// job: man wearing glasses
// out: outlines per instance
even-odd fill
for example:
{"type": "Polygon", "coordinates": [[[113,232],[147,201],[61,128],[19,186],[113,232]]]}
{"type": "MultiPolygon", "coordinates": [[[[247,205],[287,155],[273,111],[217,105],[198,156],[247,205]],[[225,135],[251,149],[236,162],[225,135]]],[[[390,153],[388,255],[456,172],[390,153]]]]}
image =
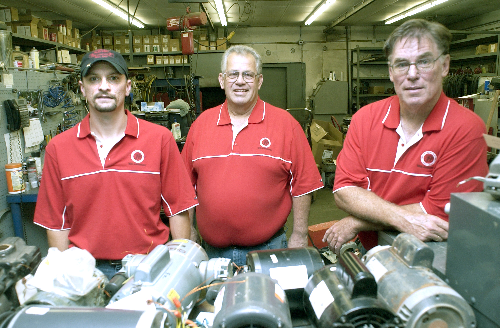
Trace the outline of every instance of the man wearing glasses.
{"type": "Polygon", "coordinates": [[[182,154],[198,196],[199,205],[196,211],[196,224],[203,241],[202,245],[211,259],[217,257],[230,258],[239,267],[246,263],[246,253],[252,250],[287,248],[286,234],[283,228],[293,206],[293,229],[287,247],[307,246],[307,227],[312,191],[324,187],[305,135],[299,123],[287,112],[262,101],[257,94],[263,82],[262,64],[259,54],[248,46],[237,45],[229,48],[222,58],[219,82],[226,95],[226,101],[221,105],[205,111],[191,125],[182,154]]]}
{"type": "Polygon", "coordinates": [[[390,79],[393,83],[397,95],[365,106],[354,115],[342,150],[338,157],[334,188],[335,201],[339,207],[350,214],[328,229],[323,238],[337,254],[343,244],[358,235],[364,247],[368,250],[378,244],[377,231],[387,229],[410,233],[424,241],[445,241],[448,236],[448,216],[445,212],[445,206],[450,202],[450,193],[482,191],[482,182],[472,181],[458,186],[459,182],[473,176],[485,176],[488,171],[486,156],[487,148],[483,136],[485,124],[477,115],[446,96],[442,90],[442,81],[448,72],[450,64],[449,45],[452,38],[451,33],[441,24],[420,19],[414,19],[406,22],[396,29],[385,42],[384,51],[388,59],[390,79]]]}

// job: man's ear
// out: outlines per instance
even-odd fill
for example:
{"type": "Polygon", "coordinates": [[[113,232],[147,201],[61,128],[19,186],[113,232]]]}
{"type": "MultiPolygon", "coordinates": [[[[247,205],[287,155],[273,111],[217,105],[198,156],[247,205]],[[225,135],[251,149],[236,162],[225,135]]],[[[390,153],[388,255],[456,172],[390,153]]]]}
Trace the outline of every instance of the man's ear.
{"type": "Polygon", "coordinates": [[[218,79],[220,84],[221,89],[224,89],[224,75],[223,73],[219,73],[218,79]]]}

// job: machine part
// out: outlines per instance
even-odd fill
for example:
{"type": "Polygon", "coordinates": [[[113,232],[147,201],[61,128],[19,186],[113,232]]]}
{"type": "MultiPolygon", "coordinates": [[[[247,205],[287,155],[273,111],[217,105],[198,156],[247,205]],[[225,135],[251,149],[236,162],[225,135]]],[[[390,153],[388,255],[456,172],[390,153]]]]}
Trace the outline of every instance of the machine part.
{"type": "Polygon", "coordinates": [[[218,295],[214,305],[215,318],[212,327],[215,328],[240,328],[249,327],[272,328],[291,328],[292,324],[290,312],[288,305],[287,298],[281,286],[274,280],[266,274],[251,272],[247,272],[238,275],[226,281],[218,295]]]}
{"type": "Polygon", "coordinates": [[[304,305],[305,311],[315,326],[319,328],[342,327],[362,328],[367,327],[376,328],[403,327],[403,323],[389,308],[385,302],[377,298],[377,284],[373,276],[362,263],[357,256],[349,251],[339,256],[339,264],[326,266],[314,273],[308,282],[304,290],[304,305]]]}
{"type": "Polygon", "coordinates": [[[430,248],[411,234],[401,233],[395,239],[392,246],[378,246],[370,250],[363,258],[366,266],[377,280],[380,296],[404,322],[406,328],[461,327],[476,327],[475,317],[473,311],[464,299],[453,289],[438,277],[431,269],[434,253],[430,248]]]}
{"type": "Polygon", "coordinates": [[[446,258],[446,282],[466,299],[475,313],[477,327],[484,328],[500,328],[500,311],[498,311],[500,302],[500,285],[499,281],[500,261],[500,203],[491,194],[484,192],[473,192],[469,193],[451,193],[451,200],[450,222],[446,258]]]}
{"type": "Polygon", "coordinates": [[[280,286],[285,290],[289,303],[291,312],[303,310],[302,300],[303,290],[307,283],[310,276],[325,265],[318,250],[313,247],[305,247],[301,248],[294,248],[267,250],[252,251],[247,253],[246,262],[248,267],[248,271],[266,274],[277,281],[280,286]]]}
{"type": "Polygon", "coordinates": [[[37,246],[27,246],[22,238],[16,237],[7,237],[0,241],[0,295],[5,296],[0,299],[0,309],[3,311],[10,307],[15,307],[19,305],[19,303],[15,289],[16,282],[32,272],[41,260],[41,253],[37,246]]]}
{"type": "Polygon", "coordinates": [[[5,69],[13,66],[12,49],[13,51],[12,40],[12,32],[6,30],[0,29],[0,67],[5,69]]]}
{"type": "Polygon", "coordinates": [[[206,24],[208,20],[207,16],[205,12],[192,12],[194,13],[189,13],[183,16],[172,17],[167,19],[167,29],[170,31],[177,31],[187,29],[193,29],[197,26],[201,26],[206,24]]]}
{"type": "MultiPolygon", "coordinates": [[[[169,327],[176,327],[178,318],[174,315],[174,311],[180,311],[188,315],[196,303],[200,294],[196,287],[202,286],[204,275],[200,274],[199,268],[201,261],[207,261],[208,257],[204,250],[193,241],[182,239],[171,241],[164,245],[157,245],[148,256],[128,256],[121,261],[124,265],[121,271],[129,278],[126,282],[111,299],[109,304],[115,303],[140,291],[149,296],[151,300],[157,304],[157,308],[162,309],[167,313],[165,325],[169,327]]],[[[137,304],[137,308],[142,308],[143,304],[137,304]]]]}
{"type": "Polygon", "coordinates": [[[233,269],[232,260],[225,258],[213,258],[208,261],[203,261],[200,263],[199,270],[203,277],[204,285],[210,286],[206,290],[205,299],[209,304],[213,305],[220,289],[222,285],[221,282],[225,281],[233,277],[233,269]]]}
{"type": "Polygon", "coordinates": [[[52,307],[32,306],[22,308],[14,315],[8,324],[7,328],[27,328],[36,325],[41,327],[64,328],[70,327],[77,328],[97,327],[116,328],[163,328],[164,313],[160,311],[142,311],[122,310],[99,308],[73,307],[52,307]]]}

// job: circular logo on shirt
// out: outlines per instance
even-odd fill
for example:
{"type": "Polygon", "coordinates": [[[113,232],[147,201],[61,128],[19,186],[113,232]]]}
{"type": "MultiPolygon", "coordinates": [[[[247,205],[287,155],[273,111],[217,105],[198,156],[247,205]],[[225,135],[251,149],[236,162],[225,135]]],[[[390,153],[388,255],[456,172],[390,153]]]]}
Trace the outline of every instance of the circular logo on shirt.
{"type": "Polygon", "coordinates": [[[271,142],[269,138],[262,138],[260,141],[260,146],[264,148],[269,148],[271,146],[271,142]]]}
{"type": "Polygon", "coordinates": [[[138,164],[142,162],[144,159],[144,153],[140,150],[136,150],[131,153],[131,160],[136,163],[138,164]]]}
{"type": "Polygon", "coordinates": [[[421,161],[423,165],[427,166],[431,166],[435,164],[437,157],[437,156],[434,152],[430,151],[425,151],[421,156],[421,161]]]}

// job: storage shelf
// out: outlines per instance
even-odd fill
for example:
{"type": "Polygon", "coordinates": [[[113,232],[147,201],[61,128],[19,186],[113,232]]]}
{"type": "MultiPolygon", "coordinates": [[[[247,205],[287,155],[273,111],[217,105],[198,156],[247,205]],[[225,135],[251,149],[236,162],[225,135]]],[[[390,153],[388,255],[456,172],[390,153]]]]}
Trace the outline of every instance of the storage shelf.
{"type": "Polygon", "coordinates": [[[498,54],[499,53],[487,53],[485,54],[473,55],[463,56],[451,57],[451,61],[463,61],[468,60],[470,61],[475,60],[494,59],[495,59],[498,54]]]}
{"type": "Polygon", "coordinates": [[[359,80],[388,80],[390,79],[389,76],[373,76],[375,77],[353,77],[353,80],[357,80],[359,78],[359,80]]]}
{"type": "MultiPolygon", "coordinates": [[[[360,60],[359,65],[388,65],[388,62],[386,61],[361,61],[360,60]]],[[[351,65],[356,66],[358,65],[358,62],[354,62],[356,63],[352,63],[351,65]]]]}
{"type": "Polygon", "coordinates": [[[387,97],[396,95],[394,94],[359,94],[359,97],[362,98],[381,97],[387,97]]]}
{"type": "Polygon", "coordinates": [[[44,50],[53,48],[69,50],[73,52],[80,53],[86,53],[87,51],[83,49],[69,46],[61,43],[45,40],[38,38],[21,35],[14,33],[12,35],[12,40],[14,45],[33,47],[35,47],[39,50],[44,50]]]}

